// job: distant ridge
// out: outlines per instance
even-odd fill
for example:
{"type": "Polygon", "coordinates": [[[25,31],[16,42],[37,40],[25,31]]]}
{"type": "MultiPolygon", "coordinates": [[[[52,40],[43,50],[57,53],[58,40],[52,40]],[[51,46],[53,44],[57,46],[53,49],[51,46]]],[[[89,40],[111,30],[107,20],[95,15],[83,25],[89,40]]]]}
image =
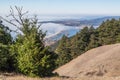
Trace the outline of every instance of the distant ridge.
{"type": "Polygon", "coordinates": [[[47,23],[53,23],[60,24],[68,26],[79,27],[84,25],[87,26],[91,25],[95,26],[99,26],[102,22],[107,20],[108,19],[113,19],[111,18],[118,19],[120,18],[120,16],[104,16],[106,17],[102,17],[91,19],[66,19],[62,20],[64,19],[52,21],[42,21],[39,23],[44,23],[42,24],[47,23]]]}
{"type": "MultiPolygon", "coordinates": [[[[108,18],[109,20],[113,18],[115,19],[119,19],[120,17],[120,16],[108,16],[106,17],[97,18],[91,19],[86,19],[82,20],[78,19],[72,19],[62,20],[50,21],[46,21],[40,22],[44,24],[49,23],[61,24],[62,27],[62,25],[76,27],[79,29],[78,31],[83,28],[87,26],[89,27],[92,26],[96,28],[99,27],[102,22],[107,20],[108,18]]],[[[60,40],[62,36],[68,34],[73,31],[75,30],[71,29],[68,29],[70,30],[63,30],[56,33],[52,35],[48,36],[45,38],[46,44],[46,45],[50,45],[55,43],[56,41],[60,40]]],[[[74,36],[72,35],[68,35],[68,37],[74,36]]]]}

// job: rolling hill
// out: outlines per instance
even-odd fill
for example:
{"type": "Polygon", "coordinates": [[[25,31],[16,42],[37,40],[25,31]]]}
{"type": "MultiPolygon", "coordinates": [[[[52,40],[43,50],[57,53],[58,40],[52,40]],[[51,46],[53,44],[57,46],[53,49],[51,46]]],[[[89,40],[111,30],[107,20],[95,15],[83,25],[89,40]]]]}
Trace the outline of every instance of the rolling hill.
{"type": "Polygon", "coordinates": [[[83,76],[88,77],[99,76],[114,77],[120,76],[120,44],[114,44],[110,45],[107,45],[92,49],[83,54],[79,56],[75,59],[74,59],[68,63],[55,70],[54,72],[57,72],[60,76],[73,77],[85,77],[83,76]]]}

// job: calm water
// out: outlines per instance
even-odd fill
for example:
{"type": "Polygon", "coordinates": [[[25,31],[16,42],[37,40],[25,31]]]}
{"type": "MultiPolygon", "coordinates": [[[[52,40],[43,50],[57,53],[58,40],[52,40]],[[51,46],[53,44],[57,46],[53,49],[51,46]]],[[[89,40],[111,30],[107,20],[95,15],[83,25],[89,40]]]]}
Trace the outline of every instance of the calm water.
{"type": "MultiPolygon", "coordinates": [[[[47,31],[47,35],[46,38],[52,37],[52,38],[60,37],[65,34],[66,35],[67,34],[69,36],[73,36],[74,35],[79,31],[81,31],[79,30],[83,27],[69,26],[67,26],[59,24],[51,23],[46,23],[42,25],[41,28],[43,31],[47,31]],[[56,34],[56,37],[55,36],[56,34]]],[[[97,18],[101,17],[103,16],[100,16],[96,15],[98,16],[93,15],[95,16],[89,15],[63,15],[65,16],[59,15],[60,16],[56,15],[52,16],[48,15],[50,16],[38,16],[39,20],[42,21],[49,21],[62,20],[66,20],[70,19],[75,20],[86,20],[87,19],[88,20],[97,18]]]]}

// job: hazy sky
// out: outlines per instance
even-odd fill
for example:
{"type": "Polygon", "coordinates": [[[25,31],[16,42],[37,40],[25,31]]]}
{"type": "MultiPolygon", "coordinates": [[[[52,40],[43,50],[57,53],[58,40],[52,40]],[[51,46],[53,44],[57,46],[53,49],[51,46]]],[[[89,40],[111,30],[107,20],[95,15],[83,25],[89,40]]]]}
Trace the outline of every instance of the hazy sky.
{"type": "Polygon", "coordinates": [[[11,6],[15,6],[15,5],[19,6],[23,6],[25,11],[26,10],[30,12],[30,13],[37,14],[57,14],[55,15],[62,14],[78,14],[82,15],[87,14],[91,15],[91,14],[95,15],[93,14],[102,15],[120,15],[120,0],[0,0],[0,14],[8,14],[10,7],[11,6]]]}

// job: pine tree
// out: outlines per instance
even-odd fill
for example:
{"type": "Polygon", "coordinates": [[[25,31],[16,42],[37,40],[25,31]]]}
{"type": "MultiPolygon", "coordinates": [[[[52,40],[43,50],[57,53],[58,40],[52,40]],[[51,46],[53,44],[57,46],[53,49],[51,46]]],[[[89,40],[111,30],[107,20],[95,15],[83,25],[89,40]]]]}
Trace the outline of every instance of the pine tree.
{"type": "Polygon", "coordinates": [[[89,29],[89,34],[88,32],[89,36],[88,46],[86,46],[86,52],[88,50],[99,46],[98,39],[98,34],[94,28],[92,25],[89,29]]]}
{"type": "MultiPolygon", "coordinates": [[[[111,19],[112,20],[107,20],[100,25],[101,26],[96,29],[95,30],[93,26],[89,27],[91,28],[85,27],[78,32],[77,34],[70,38],[69,37],[69,41],[67,41],[69,44],[69,52],[71,56],[71,59],[73,59],[82,54],[88,50],[104,45],[118,43],[120,42],[120,18],[119,20],[111,19]]],[[[66,44],[66,42],[62,42],[63,39],[59,41],[61,41],[61,42],[57,48],[59,47],[62,49],[59,52],[61,51],[61,53],[65,53],[66,55],[65,49],[64,51],[66,44]]],[[[59,56],[63,55],[64,54],[60,54],[59,56]]],[[[62,56],[61,59],[62,61],[62,56]]]]}
{"type": "Polygon", "coordinates": [[[68,43],[69,41],[67,36],[63,35],[62,39],[61,39],[57,48],[55,52],[59,55],[58,56],[57,62],[58,66],[60,66],[70,61],[72,58],[71,59],[70,48],[68,44],[70,43],[68,43]]]}
{"type": "Polygon", "coordinates": [[[49,76],[51,75],[53,70],[55,67],[55,61],[56,57],[54,53],[48,51],[48,48],[44,46],[44,41],[43,43],[45,35],[42,31],[37,29],[37,22],[29,22],[29,20],[25,20],[24,24],[26,24],[22,28],[24,35],[19,35],[14,45],[13,44],[14,53],[16,53],[17,65],[18,71],[26,75],[33,76],[39,76],[43,77],[45,76],[49,76]]]}
{"type": "Polygon", "coordinates": [[[3,25],[1,20],[0,23],[0,71],[11,71],[13,68],[11,62],[10,64],[11,60],[11,55],[9,51],[9,47],[12,42],[12,38],[10,34],[9,28],[3,25]]]}
{"type": "Polygon", "coordinates": [[[97,31],[99,34],[99,43],[103,45],[110,44],[112,44],[116,42],[116,39],[118,35],[120,32],[120,27],[119,20],[111,19],[113,20],[108,20],[105,22],[101,24],[101,25],[97,30],[97,31]]]}
{"type": "Polygon", "coordinates": [[[11,11],[11,15],[9,16],[12,16],[13,20],[15,20],[16,21],[12,22],[4,18],[2,18],[2,19],[16,27],[18,29],[14,32],[19,32],[16,34],[18,34],[16,38],[16,40],[14,40],[14,44],[12,45],[11,46],[11,53],[14,55],[16,64],[15,63],[16,68],[16,72],[17,71],[23,74],[30,76],[41,76],[39,77],[51,76],[52,74],[52,72],[55,68],[55,61],[57,57],[54,53],[49,51],[48,47],[44,46],[44,38],[46,33],[42,32],[41,28],[40,30],[40,24],[39,26],[38,20],[35,16],[35,18],[31,18],[25,17],[25,13],[28,13],[26,12],[22,12],[22,8],[17,7],[15,6],[17,13],[18,11],[18,16],[16,17],[14,13],[14,9],[10,8],[12,9],[11,11]],[[17,31],[18,30],[20,31],[17,31]]]}
{"type": "Polygon", "coordinates": [[[86,50],[91,50],[89,49],[95,48],[99,46],[100,46],[98,42],[98,38],[97,38],[96,34],[91,34],[90,36],[90,40],[89,44],[86,48],[86,50]]]}

